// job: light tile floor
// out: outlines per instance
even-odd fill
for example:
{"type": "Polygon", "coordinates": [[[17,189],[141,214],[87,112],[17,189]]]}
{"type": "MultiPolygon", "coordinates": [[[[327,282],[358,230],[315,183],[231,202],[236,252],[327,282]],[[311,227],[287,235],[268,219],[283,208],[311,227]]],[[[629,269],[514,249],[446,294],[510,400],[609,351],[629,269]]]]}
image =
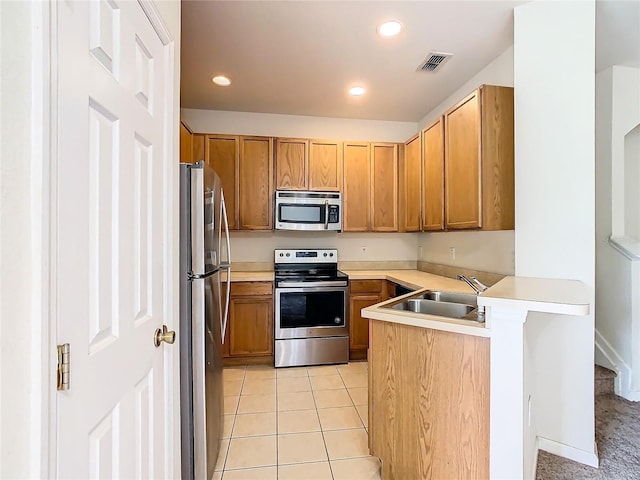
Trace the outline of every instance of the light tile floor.
{"type": "Polygon", "coordinates": [[[346,365],[284,368],[276,369],[264,366],[230,367],[224,369],[224,433],[214,480],[277,480],[369,480],[380,479],[380,464],[378,459],[369,455],[367,436],[367,362],[354,362],[346,365]]]}

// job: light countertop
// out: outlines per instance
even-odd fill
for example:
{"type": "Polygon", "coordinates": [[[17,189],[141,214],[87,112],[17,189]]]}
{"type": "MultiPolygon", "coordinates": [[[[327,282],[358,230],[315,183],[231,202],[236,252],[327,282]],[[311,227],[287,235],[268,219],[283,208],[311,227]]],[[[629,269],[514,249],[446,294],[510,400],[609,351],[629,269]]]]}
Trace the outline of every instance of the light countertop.
{"type": "MultiPolygon", "coordinates": [[[[547,279],[507,276],[479,296],[478,301],[479,306],[525,310],[556,314],[577,315],[587,315],[589,311],[590,295],[588,287],[580,281],[572,280],[547,279]]],[[[490,336],[490,331],[485,324],[409,312],[392,310],[383,307],[387,304],[397,301],[398,297],[363,309],[363,312],[367,318],[479,336],[490,336]]],[[[473,293],[472,289],[464,282],[459,280],[416,270],[346,270],[350,280],[388,280],[418,291],[426,289],[473,293]]],[[[274,281],[274,271],[231,271],[231,282],[274,281]]]]}

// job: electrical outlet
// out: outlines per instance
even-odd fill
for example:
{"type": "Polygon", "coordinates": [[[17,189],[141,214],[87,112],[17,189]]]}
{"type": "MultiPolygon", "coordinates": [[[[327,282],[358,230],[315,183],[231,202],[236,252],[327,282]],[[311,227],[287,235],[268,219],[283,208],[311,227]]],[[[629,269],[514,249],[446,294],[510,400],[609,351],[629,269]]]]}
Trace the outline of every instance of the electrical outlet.
{"type": "Polygon", "coordinates": [[[367,253],[367,247],[362,245],[361,250],[362,255],[366,255],[367,253]]]}
{"type": "Polygon", "coordinates": [[[455,247],[449,247],[449,252],[451,261],[456,259],[456,251],[455,247]]]}

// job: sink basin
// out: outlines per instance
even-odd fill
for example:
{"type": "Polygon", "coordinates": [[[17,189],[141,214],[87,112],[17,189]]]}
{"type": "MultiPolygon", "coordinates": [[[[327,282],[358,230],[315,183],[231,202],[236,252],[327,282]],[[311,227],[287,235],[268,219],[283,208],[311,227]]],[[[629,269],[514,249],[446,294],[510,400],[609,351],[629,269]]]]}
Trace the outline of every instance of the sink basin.
{"type": "Polygon", "coordinates": [[[457,319],[471,320],[477,322],[484,322],[484,311],[479,314],[477,306],[477,296],[474,294],[440,291],[427,291],[399,301],[391,303],[383,307],[395,310],[419,313],[457,319]]]}
{"type": "Polygon", "coordinates": [[[441,291],[428,291],[415,298],[421,298],[434,301],[454,303],[477,306],[477,298],[476,294],[441,291]]]}
{"type": "Polygon", "coordinates": [[[475,309],[475,306],[456,303],[452,303],[423,299],[412,299],[403,301],[392,306],[391,308],[397,310],[409,311],[418,313],[457,318],[461,318],[465,316],[475,309]]]}

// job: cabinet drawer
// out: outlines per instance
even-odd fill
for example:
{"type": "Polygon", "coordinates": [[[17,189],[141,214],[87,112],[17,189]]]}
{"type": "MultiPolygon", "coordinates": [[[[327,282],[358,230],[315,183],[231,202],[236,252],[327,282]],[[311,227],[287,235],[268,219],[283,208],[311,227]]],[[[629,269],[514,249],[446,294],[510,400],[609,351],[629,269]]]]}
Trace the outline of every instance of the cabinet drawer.
{"type": "Polygon", "coordinates": [[[272,295],[273,289],[273,282],[231,282],[231,296],[263,296],[272,295]]]}
{"type": "Polygon", "coordinates": [[[382,292],[382,280],[354,280],[350,282],[350,289],[351,293],[378,293],[382,292]]]}

